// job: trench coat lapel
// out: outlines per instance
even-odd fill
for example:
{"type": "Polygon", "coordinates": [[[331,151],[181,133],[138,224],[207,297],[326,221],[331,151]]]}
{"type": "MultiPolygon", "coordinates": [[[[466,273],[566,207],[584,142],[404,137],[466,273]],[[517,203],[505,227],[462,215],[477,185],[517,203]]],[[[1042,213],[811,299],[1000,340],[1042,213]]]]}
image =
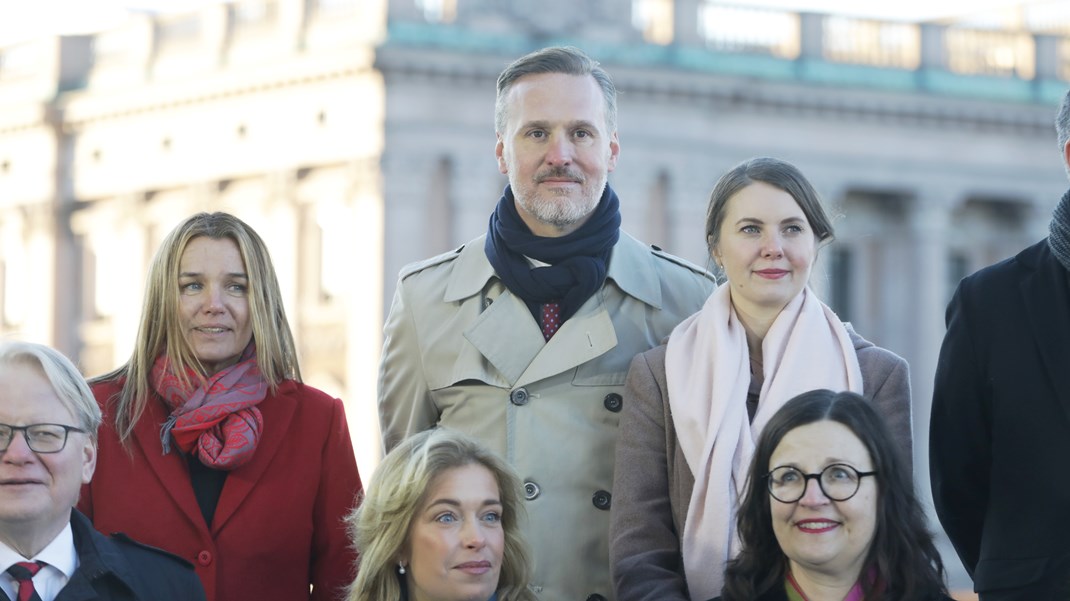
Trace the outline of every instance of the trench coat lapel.
{"type": "Polygon", "coordinates": [[[501,374],[512,387],[540,352],[546,345],[539,327],[527,306],[521,299],[505,289],[480,315],[473,324],[465,333],[465,337],[501,374]]]}
{"type": "MultiPolygon", "coordinates": [[[[539,327],[525,303],[502,286],[500,295],[493,299],[494,288],[500,288],[500,282],[492,287],[487,299],[492,301],[465,333],[465,337],[506,380],[513,387],[560,374],[609,351],[617,345],[615,329],[604,301],[605,285],[582,305],[575,315],[565,322],[548,343],[544,341],[539,327]]],[[[614,248],[607,275],[626,293],[655,308],[661,308],[661,290],[650,250],[622,231],[621,238],[614,248]]],[[[479,302],[476,297],[487,285],[488,280],[496,277],[483,250],[484,236],[461,248],[443,301],[448,302],[479,302]]]]}
{"type": "MultiPolygon", "coordinates": [[[[515,384],[520,386],[565,372],[601,355],[615,347],[617,343],[616,333],[611,319],[603,301],[603,291],[599,290],[581,306],[580,310],[572,317],[564,322],[554,336],[546,343],[515,384]]],[[[538,336],[542,341],[542,335],[540,330],[538,336]]]]}
{"type": "MultiPolygon", "coordinates": [[[[251,460],[246,464],[232,471],[227,477],[218,503],[211,530],[213,537],[223,528],[252,490],[272,463],[273,459],[288,436],[299,436],[299,433],[291,432],[290,425],[296,409],[296,395],[283,394],[297,384],[287,381],[282,384],[278,394],[268,396],[259,406],[262,414],[264,426],[262,437],[251,460]]],[[[301,444],[317,444],[318,441],[310,440],[301,444]]]]}
{"type": "Polygon", "coordinates": [[[181,453],[175,449],[164,455],[160,438],[160,426],[167,418],[162,399],[157,398],[150,400],[145,414],[139,419],[134,431],[134,440],[149,469],[157,479],[186,517],[197,529],[206,528],[204,518],[194,495],[186,462],[181,453]]]}
{"type": "Polygon", "coordinates": [[[1044,244],[1038,256],[1018,257],[1035,268],[1020,284],[1023,301],[1022,310],[1026,313],[1047,374],[1066,414],[1070,419],[1070,286],[1066,271],[1044,244]]]}

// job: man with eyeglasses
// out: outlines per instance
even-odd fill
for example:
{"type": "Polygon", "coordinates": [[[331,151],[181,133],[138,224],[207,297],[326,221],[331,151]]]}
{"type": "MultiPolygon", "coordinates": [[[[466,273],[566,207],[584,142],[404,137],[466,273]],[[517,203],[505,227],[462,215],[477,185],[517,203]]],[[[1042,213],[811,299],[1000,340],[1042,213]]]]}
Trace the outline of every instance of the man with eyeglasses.
{"type": "Polygon", "coordinates": [[[90,481],[96,465],[96,432],[102,413],[77,369],[61,354],[45,346],[22,342],[0,341],[0,600],[13,601],[139,600],[146,601],[204,601],[204,592],[190,564],[160,550],[138,544],[121,534],[110,538],[94,531],[89,521],[75,509],[81,485],[90,481]]]}

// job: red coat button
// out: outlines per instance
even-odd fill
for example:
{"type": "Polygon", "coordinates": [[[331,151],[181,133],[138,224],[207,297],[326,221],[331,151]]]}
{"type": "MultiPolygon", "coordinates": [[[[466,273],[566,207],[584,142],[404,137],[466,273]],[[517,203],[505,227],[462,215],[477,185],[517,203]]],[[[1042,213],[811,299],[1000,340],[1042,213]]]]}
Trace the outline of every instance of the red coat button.
{"type": "Polygon", "coordinates": [[[198,563],[203,566],[207,566],[211,564],[213,559],[212,552],[205,550],[203,550],[198,553],[197,558],[198,563]]]}

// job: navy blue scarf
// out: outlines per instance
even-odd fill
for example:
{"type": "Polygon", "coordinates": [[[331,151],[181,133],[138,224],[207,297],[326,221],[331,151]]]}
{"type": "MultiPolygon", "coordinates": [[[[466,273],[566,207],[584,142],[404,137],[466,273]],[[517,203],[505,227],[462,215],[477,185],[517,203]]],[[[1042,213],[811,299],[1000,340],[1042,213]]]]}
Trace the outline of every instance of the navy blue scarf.
{"type": "Polygon", "coordinates": [[[484,250],[493,268],[508,289],[526,302],[538,321],[540,304],[555,301],[561,303],[562,319],[567,320],[601,287],[605,279],[611,251],[618,240],[621,220],[618,197],[607,184],[598,205],[585,223],[575,231],[562,237],[541,237],[533,234],[518,214],[511,188],[507,186],[490,220],[484,250]],[[550,265],[543,267],[531,267],[525,256],[550,265]]]}

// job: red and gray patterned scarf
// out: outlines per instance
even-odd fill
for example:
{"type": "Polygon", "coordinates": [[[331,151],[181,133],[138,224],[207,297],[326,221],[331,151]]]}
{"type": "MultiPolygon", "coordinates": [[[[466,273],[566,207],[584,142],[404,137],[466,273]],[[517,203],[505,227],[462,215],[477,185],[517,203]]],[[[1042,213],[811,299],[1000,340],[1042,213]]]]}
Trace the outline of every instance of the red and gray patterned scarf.
{"type": "Polygon", "coordinates": [[[251,341],[236,364],[220,371],[205,380],[194,370],[187,367],[188,386],[173,371],[172,363],[165,354],[158,357],[152,369],[151,385],[173,411],[160,430],[164,454],[169,453],[172,439],[184,453],[194,453],[201,463],[213,469],[232,470],[246,463],[251,459],[260,440],[263,427],[263,418],[256,405],[265,398],[268,386],[257,366],[255,344],[251,341]]]}

